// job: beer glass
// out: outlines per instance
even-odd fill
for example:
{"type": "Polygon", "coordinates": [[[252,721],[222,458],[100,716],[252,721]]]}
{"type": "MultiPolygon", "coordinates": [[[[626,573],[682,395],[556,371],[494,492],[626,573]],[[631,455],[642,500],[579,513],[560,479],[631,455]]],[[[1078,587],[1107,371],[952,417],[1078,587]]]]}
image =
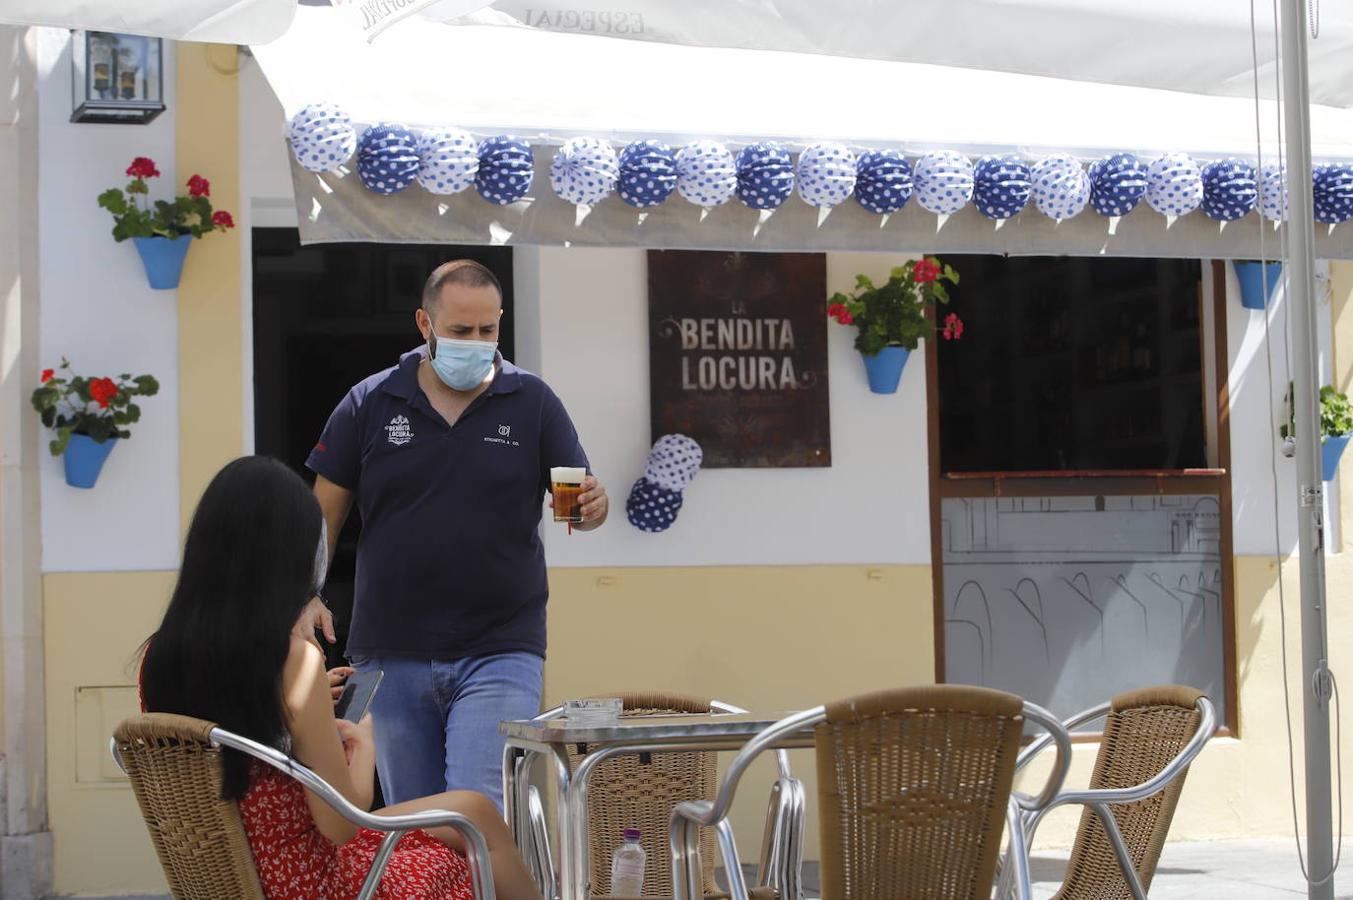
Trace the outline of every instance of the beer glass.
{"type": "Polygon", "coordinates": [[[550,471],[551,488],[553,499],[553,516],[555,522],[581,523],[583,519],[582,514],[582,506],[579,500],[586,469],[579,467],[552,467],[550,471]]]}

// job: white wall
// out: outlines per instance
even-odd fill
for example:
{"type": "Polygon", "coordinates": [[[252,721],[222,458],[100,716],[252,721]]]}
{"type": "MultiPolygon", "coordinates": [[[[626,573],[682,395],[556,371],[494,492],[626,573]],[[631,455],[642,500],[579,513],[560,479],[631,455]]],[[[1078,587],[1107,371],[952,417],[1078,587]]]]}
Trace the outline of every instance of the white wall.
{"type": "Polygon", "coordinates": [[[96,196],[108,188],[127,184],[125,169],[135,155],[153,158],[163,177],[154,180],[152,198],[170,198],[179,179],[174,165],[175,61],[173,42],[165,42],[165,111],[149,125],[72,124],[70,34],[62,29],[39,29],[40,122],[39,210],[41,312],[40,357],[44,367],[55,367],[63,356],[69,358],[76,372],[84,375],[152,374],[161,382],[160,394],[141,401],[143,420],[132,427],[132,438],[114,448],[94,490],[80,490],[65,485],[61,460],[45,452],[51,433],[43,429],[41,479],[44,572],[175,569],[179,555],[178,348],[176,291],[151,291],[133,244],[113,242],[111,215],[96,206],[96,196]]]}

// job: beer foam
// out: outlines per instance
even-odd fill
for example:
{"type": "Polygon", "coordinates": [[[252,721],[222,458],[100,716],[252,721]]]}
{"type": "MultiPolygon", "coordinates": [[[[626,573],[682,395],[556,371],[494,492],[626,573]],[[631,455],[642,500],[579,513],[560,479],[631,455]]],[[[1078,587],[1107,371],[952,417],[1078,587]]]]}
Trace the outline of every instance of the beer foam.
{"type": "Polygon", "coordinates": [[[585,468],[579,467],[552,467],[550,470],[550,478],[552,483],[571,484],[581,484],[585,477],[586,473],[585,468]]]}

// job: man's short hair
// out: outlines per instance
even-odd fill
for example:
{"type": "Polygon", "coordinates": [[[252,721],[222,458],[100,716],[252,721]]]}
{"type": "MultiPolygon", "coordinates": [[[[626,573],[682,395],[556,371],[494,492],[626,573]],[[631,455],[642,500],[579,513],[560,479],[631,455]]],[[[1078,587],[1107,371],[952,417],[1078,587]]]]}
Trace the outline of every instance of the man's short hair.
{"type": "Polygon", "coordinates": [[[422,296],[422,308],[429,313],[438,298],[443,287],[449,284],[455,284],[474,288],[492,286],[502,299],[502,289],[498,279],[490,269],[478,262],[466,259],[461,259],[444,263],[436,268],[427,279],[422,296]]]}

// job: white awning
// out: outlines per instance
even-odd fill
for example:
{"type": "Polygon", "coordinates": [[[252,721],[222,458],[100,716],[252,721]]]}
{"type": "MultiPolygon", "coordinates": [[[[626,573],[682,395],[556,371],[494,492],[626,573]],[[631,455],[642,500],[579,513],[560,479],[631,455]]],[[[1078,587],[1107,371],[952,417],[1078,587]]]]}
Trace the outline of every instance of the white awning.
{"type": "Polygon", "coordinates": [[[0,6],[0,24],[32,25],[144,35],[178,40],[238,44],[258,44],[273,40],[287,29],[296,11],[297,0],[5,0],[0,6]]]}

